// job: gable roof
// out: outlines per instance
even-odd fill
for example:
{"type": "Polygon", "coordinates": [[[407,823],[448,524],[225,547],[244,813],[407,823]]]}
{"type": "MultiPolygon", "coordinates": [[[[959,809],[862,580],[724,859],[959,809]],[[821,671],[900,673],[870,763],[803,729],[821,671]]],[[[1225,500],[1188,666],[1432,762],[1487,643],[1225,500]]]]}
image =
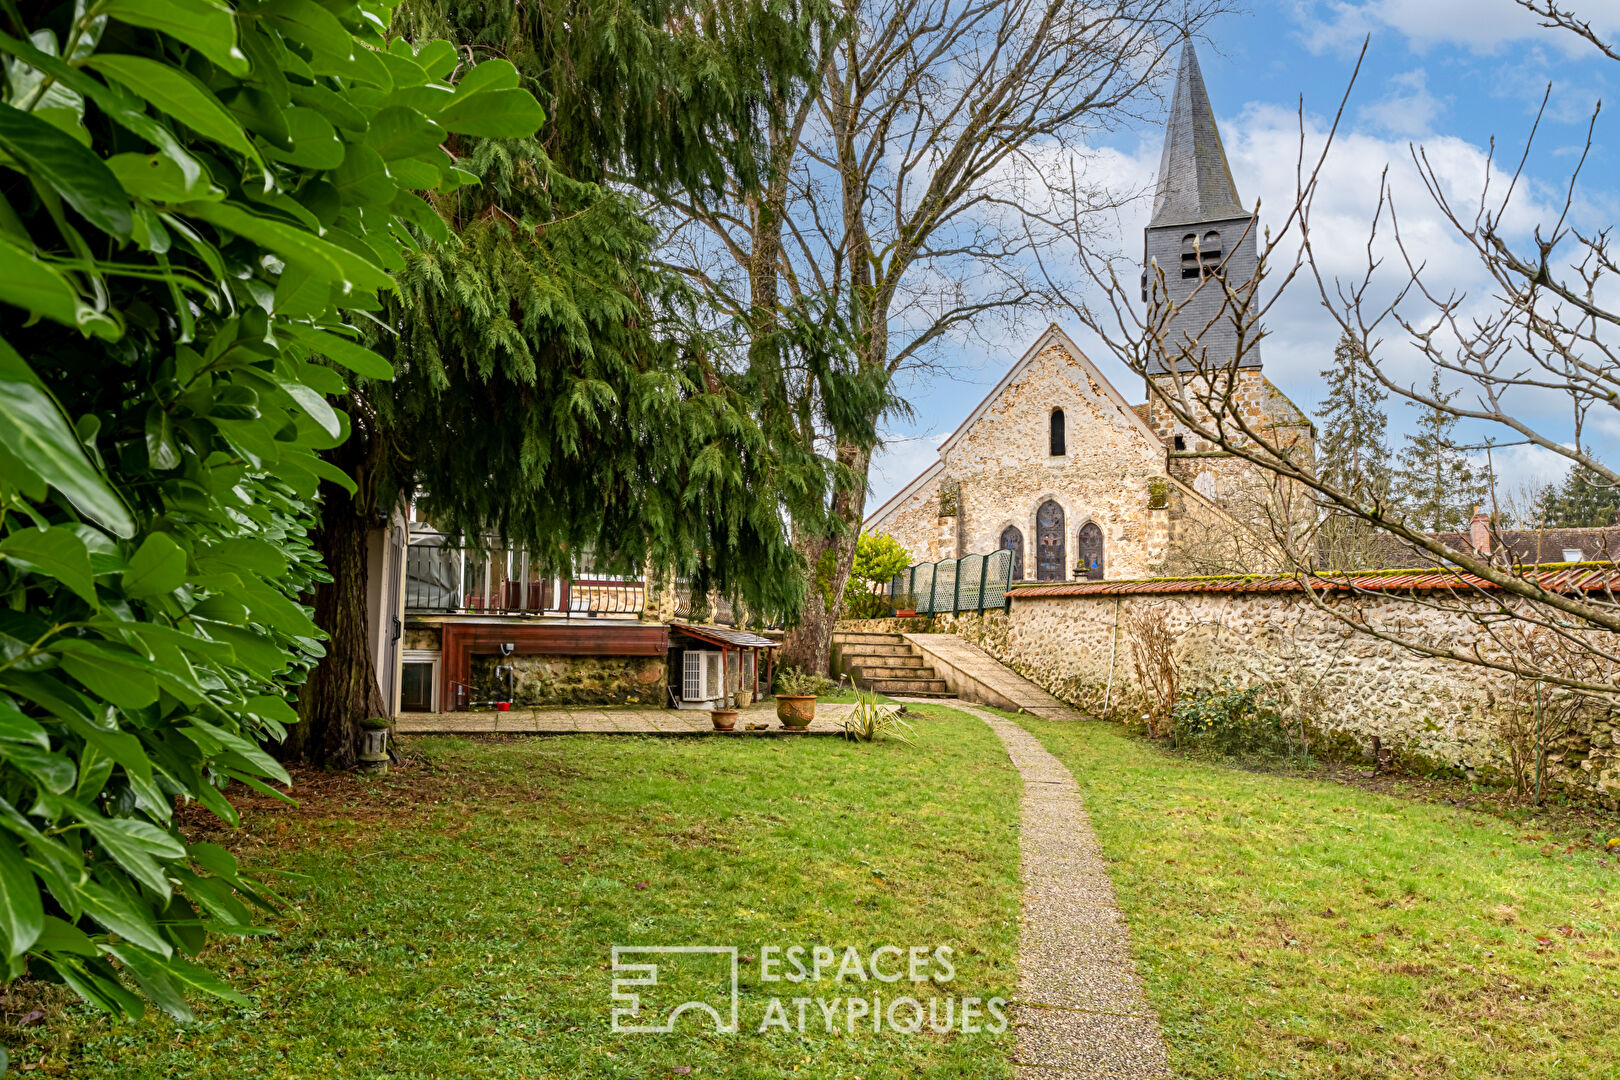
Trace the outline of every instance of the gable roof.
{"type": "Polygon", "coordinates": [[[1126,417],[1128,422],[1159,446],[1162,442],[1145,421],[1064,331],[1055,322],[1045,331],[939,448],[941,458],[963,438],[970,427],[989,410],[997,398],[1022,375],[1041,353],[1054,344],[1062,346],[1072,359],[1102,391],[1105,397],[1126,417]]]}
{"type": "Polygon", "coordinates": [[[969,428],[988,411],[999,396],[1052,344],[1061,345],[1070,357],[1102,391],[1104,395],[1126,418],[1128,423],[1158,446],[1164,445],[1134,406],[1129,403],[1061,328],[1055,322],[1043,333],[987,394],[973,411],[938,448],[939,459],[879,507],[864,517],[863,525],[876,520],[909,498],[930,480],[944,471],[944,456],[966,433],[969,428]]]}
{"type": "Polygon", "coordinates": [[[1166,126],[1166,133],[1149,228],[1216,221],[1250,216],[1243,208],[1221,140],[1192,40],[1188,38],[1183,47],[1178,75],[1166,126]]]}

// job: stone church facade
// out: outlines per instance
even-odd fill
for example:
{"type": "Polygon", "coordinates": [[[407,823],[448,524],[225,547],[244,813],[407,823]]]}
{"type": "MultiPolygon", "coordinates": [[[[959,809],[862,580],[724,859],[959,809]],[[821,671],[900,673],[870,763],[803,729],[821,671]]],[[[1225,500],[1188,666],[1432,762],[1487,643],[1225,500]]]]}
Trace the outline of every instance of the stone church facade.
{"type": "MultiPolygon", "coordinates": [[[[1260,534],[1269,478],[1240,459],[1200,441],[1169,412],[1150,384],[1172,379],[1168,369],[1150,373],[1145,403],[1130,404],[1056,324],[1044,333],[939,449],[939,460],[866,518],[865,530],[891,534],[920,562],[1012,549],[1015,581],[1142,578],[1166,572],[1190,547],[1214,545],[1241,532],[1260,534]]],[[[1167,129],[1152,219],[1145,233],[1144,291],[1151,277],[1179,308],[1170,328],[1197,326],[1203,331],[1194,345],[1213,361],[1232,364],[1235,407],[1256,430],[1312,452],[1314,435],[1309,419],[1264,377],[1257,347],[1238,355],[1236,334],[1202,311],[1198,283],[1213,274],[1252,276],[1255,270],[1257,221],[1239,200],[1191,43],[1185,45],[1167,129]]]]}

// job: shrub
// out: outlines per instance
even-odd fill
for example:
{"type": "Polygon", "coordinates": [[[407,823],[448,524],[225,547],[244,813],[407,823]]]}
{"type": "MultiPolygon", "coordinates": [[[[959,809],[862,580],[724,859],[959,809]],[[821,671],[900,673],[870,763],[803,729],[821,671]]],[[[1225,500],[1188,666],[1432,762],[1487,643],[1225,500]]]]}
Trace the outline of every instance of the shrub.
{"type": "Polygon", "coordinates": [[[852,587],[846,595],[843,616],[854,620],[886,618],[892,614],[893,608],[889,597],[880,593],[858,590],[852,587]]]}
{"type": "Polygon", "coordinates": [[[1266,687],[1260,685],[1238,688],[1227,678],[1217,689],[1196,691],[1180,699],[1172,709],[1170,731],[1173,744],[1179,747],[1200,748],[1231,756],[1295,757],[1307,752],[1307,747],[1294,737],[1266,687]]]}
{"type": "Polygon", "coordinates": [[[901,716],[899,706],[878,702],[875,695],[858,692],[856,704],[844,720],[844,735],[847,740],[870,742],[884,734],[911,745],[913,729],[901,716]]]}
{"type": "Polygon", "coordinates": [[[237,815],[220,790],[233,780],[272,796],[288,774],[260,747],[297,719],[288,699],[323,647],[302,597],[324,573],[305,538],[320,482],[354,488],[321,454],[344,442],[350,419],[331,405],[355,378],[389,379],[391,366],[353,340],[351,321],[367,320],[420,231],[444,239],[444,222],[413,189],[453,188],[465,177],[439,147],[445,132],[524,136],[539,126],[539,110],[507,61],[482,63],[447,85],[462,59],[450,44],[384,41],[388,7],[348,1],[256,5],[240,17],[227,2],[90,4],[48,1],[7,8],[0,40],[7,78],[0,86],[0,665],[0,947],[8,979],[26,973],[60,982],[112,1014],[141,1015],[144,997],[181,1018],[194,991],[243,1000],[194,961],[211,932],[252,933],[249,904],[271,900],[220,846],[186,842],[174,820],[175,803],[194,801],[233,825],[237,815]]]}
{"type": "Polygon", "coordinates": [[[840,685],[833,680],[823,676],[786,666],[777,673],[775,686],[777,694],[788,696],[820,696],[834,691],[840,685]]]}

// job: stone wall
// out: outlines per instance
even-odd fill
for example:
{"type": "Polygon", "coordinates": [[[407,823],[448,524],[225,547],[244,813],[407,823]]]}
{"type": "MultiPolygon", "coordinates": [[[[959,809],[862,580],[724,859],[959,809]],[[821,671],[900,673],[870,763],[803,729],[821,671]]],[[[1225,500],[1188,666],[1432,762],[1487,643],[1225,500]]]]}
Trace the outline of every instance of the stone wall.
{"type": "MultiPolygon", "coordinates": [[[[495,666],[509,662],[515,669],[515,706],[570,705],[661,705],[667,703],[667,664],[663,657],[521,655],[505,660],[489,655],[475,655],[472,659],[472,677],[479,688],[493,688],[495,666]]],[[[477,693],[474,697],[490,699],[493,693],[477,693]]]]}
{"type": "MultiPolygon", "coordinates": [[[[1297,592],[1197,593],[1014,599],[1011,610],[928,619],[929,630],[955,632],[1060,698],[1093,714],[1131,720],[1142,706],[1133,669],[1128,629],[1131,612],[1147,604],[1164,609],[1178,638],[1177,654],[1184,687],[1190,692],[1230,679],[1239,686],[1268,683],[1309,721],[1324,747],[1367,752],[1375,735],[1405,766],[1421,771],[1448,770],[1497,782],[1510,776],[1508,754],[1499,726],[1515,695],[1511,680],[1474,666],[1420,656],[1350,629],[1297,592]]],[[[1613,803],[1620,794],[1620,751],[1614,715],[1595,707],[1577,712],[1572,728],[1548,746],[1551,786],[1613,803]]],[[[1478,627],[1460,615],[1433,611],[1393,598],[1381,603],[1360,602],[1372,626],[1422,637],[1429,643],[1467,648],[1482,639],[1478,627]]],[[[914,632],[920,620],[888,620],[914,632]]]]}

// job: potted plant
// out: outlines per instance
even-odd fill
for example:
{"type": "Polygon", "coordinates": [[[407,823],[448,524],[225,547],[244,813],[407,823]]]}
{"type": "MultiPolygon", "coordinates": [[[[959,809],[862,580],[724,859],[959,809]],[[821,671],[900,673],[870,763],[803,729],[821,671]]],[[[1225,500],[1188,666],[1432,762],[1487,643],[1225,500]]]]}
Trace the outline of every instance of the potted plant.
{"type": "Polygon", "coordinates": [[[725,732],[734,731],[739,713],[736,708],[728,707],[722,707],[710,710],[711,718],[715,730],[725,732]]]}
{"type": "Polygon", "coordinates": [[[778,674],[776,686],[777,715],[784,729],[791,731],[805,731],[814,718],[817,696],[830,682],[819,676],[788,667],[778,674]]]}
{"type": "Polygon", "coordinates": [[[374,717],[361,721],[361,740],[357,758],[360,769],[369,772],[386,773],[389,765],[388,741],[391,719],[374,717]]]}
{"type": "Polygon", "coordinates": [[[916,613],[916,598],[913,593],[905,592],[895,593],[892,599],[896,617],[914,617],[916,613]]]}

